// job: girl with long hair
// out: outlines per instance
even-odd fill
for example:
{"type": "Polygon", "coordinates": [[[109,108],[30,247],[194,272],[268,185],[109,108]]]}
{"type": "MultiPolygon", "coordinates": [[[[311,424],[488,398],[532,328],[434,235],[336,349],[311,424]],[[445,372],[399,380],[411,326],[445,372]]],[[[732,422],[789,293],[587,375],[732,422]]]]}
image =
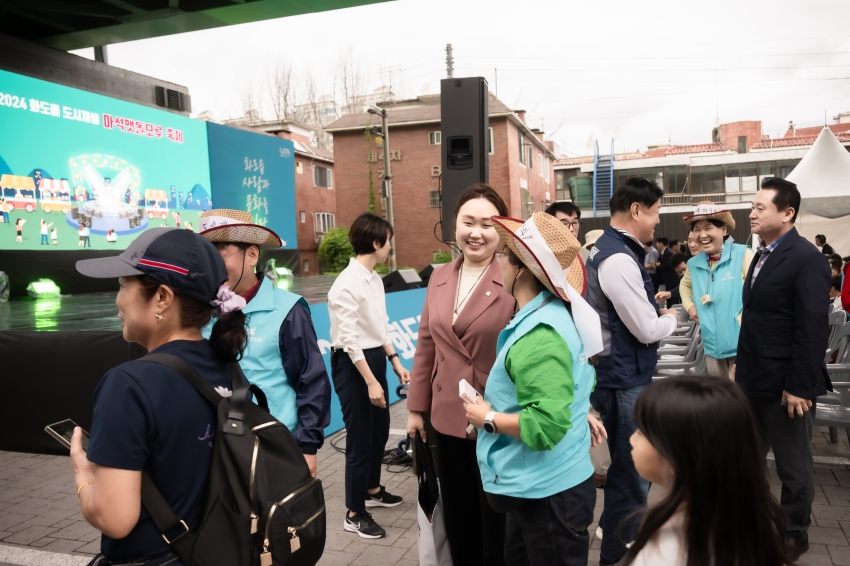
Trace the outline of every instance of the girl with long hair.
{"type": "Polygon", "coordinates": [[[749,402],[738,386],[724,378],[710,377],[676,376],[657,381],[649,385],[637,400],[633,416],[638,430],[631,436],[632,456],[637,470],[643,478],[664,488],[666,496],[647,510],[635,539],[622,562],[623,566],[785,566],[791,564],[786,555],[784,518],[768,486],[762,448],[749,402]]]}

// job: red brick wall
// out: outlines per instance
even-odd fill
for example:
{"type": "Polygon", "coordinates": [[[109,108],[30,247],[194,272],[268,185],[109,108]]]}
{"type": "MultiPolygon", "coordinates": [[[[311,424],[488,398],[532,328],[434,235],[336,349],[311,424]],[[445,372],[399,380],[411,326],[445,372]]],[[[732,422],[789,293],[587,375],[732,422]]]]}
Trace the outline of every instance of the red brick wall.
{"type": "MultiPolygon", "coordinates": [[[[336,184],[335,173],[332,173],[332,188],[328,189],[314,186],[312,166],[317,165],[329,168],[333,171],[335,164],[322,160],[316,160],[309,156],[296,152],[295,159],[296,163],[295,172],[296,212],[297,233],[299,254],[299,267],[302,275],[319,275],[319,265],[317,257],[318,246],[315,233],[315,214],[319,212],[335,214],[335,222],[339,223],[337,213],[336,184]],[[301,222],[301,211],[305,212],[305,222],[301,222]],[[306,260],[308,270],[304,270],[306,260]]],[[[306,145],[310,144],[309,138],[288,132],[280,132],[276,135],[286,139],[296,140],[306,145]]]]}
{"type": "MultiPolygon", "coordinates": [[[[451,251],[434,237],[435,225],[440,219],[440,209],[429,207],[430,191],[439,190],[438,177],[431,177],[431,167],[441,165],[440,145],[429,145],[428,132],[439,130],[439,124],[390,127],[390,151],[401,151],[401,160],[390,162],[393,177],[394,219],[397,263],[399,267],[412,267],[418,270],[432,262],[436,250],[451,251]]],[[[382,159],[382,151],[373,138],[368,144],[362,131],[334,133],[334,152],[338,226],[349,226],[358,215],[368,210],[368,171],[371,166],[377,214],[386,216],[380,197],[382,159]],[[377,158],[377,163],[367,163],[367,154],[373,150],[377,158]]],[[[530,171],[519,164],[517,128],[505,118],[497,118],[490,121],[494,138],[494,152],[490,157],[490,182],[508,202],[511,216],[520,217],[520,179],[528,177],[528,185],[537,202],[537,209],[541,210],[547,189],[554,201],[554,180],[553,161],[549,161],[549,183],[537,173],[540,162],[536,145],[534,156],[534,169],[530,171]]]]}
{"type": "Polygon", "coordinates": [[[747,136],[746,147],[748,153],[751,146],[761,141],[761,121],[742,121],[725,124],[721,124],[720,129],[720,143],[726,147],[734,151],[738,151],[738,136],[747,136]]]}

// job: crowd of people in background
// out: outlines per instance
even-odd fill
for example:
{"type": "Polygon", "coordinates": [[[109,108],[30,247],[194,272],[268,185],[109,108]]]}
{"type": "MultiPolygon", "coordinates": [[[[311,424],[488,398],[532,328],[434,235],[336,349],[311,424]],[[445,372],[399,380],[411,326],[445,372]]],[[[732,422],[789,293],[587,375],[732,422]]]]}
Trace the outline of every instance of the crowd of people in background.
{"type": "MultiPolygon", "coordinates": [[[[754,199],[748,221],[760,244],[755,250],[731,238],[737,224],[730,211],[705,200],[683,218],[685,240],[656,236],[663,190],[652,180],[632,176],[613,191],[609,226],[581,235],[581,211],[574,203],[557,203],[525,220],[512,219],[498,191],[485,183],[469,187],[458,199],[453,220],[458,257],[432,273],[423,307],[412,373],[403,367],[389,337],[384,287],[374,267],[388,258],[394,228],[381,217],[365,212],[353,222],[348,235],[355,254],[327,295],[331,329],[331,370],[328,378],[305,299],[274,286],[256,267],[262,250],[281,247],[281,239],[242,211],[218,209],[201,215],[201,233],[164,227],[145,231],[120,256],[78,262],[78,270],[87,276],[119,278],[118,306],[125,339],[156,353],[170,353],[196,369],[223,397],[233,393],[227,365],[239,360],[245,381],[264,390],[269,414],[292,431],[300,465],[316,477],[318,453],[329,421],[331,383],[339,399],[346,430],[344,530],[367,540],[387,536],[369,509],[398,506],[403,500],[381,485],[382,462],[390,425],[387,362],[402,385],[409,382],[407,432],[434,446],[448,543],[454,565],[587,565],[591,535],[601,538],[600,565],[786,566],[806,552],[815,490],[811,449],[814,402],[831,387],[824,360],[830,310],[849,308],[848,266],[818,234],[816,246],[802,238],[794,226],[801,201],[796,185],[779,178],[766,179],[754,199]],[[699,324],[706,374],[655,378],[660,342],[684,324],[699,324]],[[764,458],[772,448],[782,488],[779,503],[770,495],[764,458]],[[598,489],[605,497],[597,531],[590,533],[598,489]],[[652,483],[664,489],[659,501],[646,505],[652,483]],[[476,398],[457,396],[466,384],[476,398]]],[[[74,432],[71,459],[83,516],[103,533],[102,552],[92,565],[134,562],[151,566],[182,563],[141,503],[143,472],[150,474],[189,532],[201,528],[204,490],[213,453],[213,435],[187,438],[177,431],[210,429],[214,411],[175,370],[138,360],[109,371],[97,387],[89,453],[83,452],[81,431],[74,432]]]]}

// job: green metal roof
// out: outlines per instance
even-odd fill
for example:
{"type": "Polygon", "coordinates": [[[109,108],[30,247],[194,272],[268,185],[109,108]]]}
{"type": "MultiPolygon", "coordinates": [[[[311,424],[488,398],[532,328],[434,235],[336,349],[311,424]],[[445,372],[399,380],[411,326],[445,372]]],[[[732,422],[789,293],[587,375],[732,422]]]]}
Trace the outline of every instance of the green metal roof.
{"type": "Polygon", "coordinates": [[[35,42],[65,51],[232,25],[383,2],[387,0],[111,0],[1,0],[0,5],[0,33],[35,42]]]}

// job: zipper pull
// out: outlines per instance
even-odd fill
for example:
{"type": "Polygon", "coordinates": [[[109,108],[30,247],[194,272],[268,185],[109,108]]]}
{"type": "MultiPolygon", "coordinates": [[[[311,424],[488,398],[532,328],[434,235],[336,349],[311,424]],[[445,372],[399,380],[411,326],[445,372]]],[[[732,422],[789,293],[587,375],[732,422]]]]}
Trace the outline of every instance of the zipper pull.
{"type": "Polygon", "coordinates": [[[268,549],[269,543],[269,539],[265,539],[263,546],[263,551],[260,556],[260,566],[272,566],[272,554],[268,549]]]}
{"type": "Polygon", "coordinates": [[[295,528],[289,526],[288,531],[292,537],[290,541],[291,549],[291,553],[295,554],[294,553],[300,549],[300,539],[297,534],[295,528]]]}
{"type": "Polygon", "coordinates": [[[493,481],[494,485],[497,483],[498,479],[498,475],[495,475],[494,482],[493,481]]]}
{"type": "Polygon", "coordinates": [[[258,530],[258,525],[259,517],[255,514],[252,512],[250,518],[251,516],[251,521],[250,534],[255,534],[258,530]]]}

